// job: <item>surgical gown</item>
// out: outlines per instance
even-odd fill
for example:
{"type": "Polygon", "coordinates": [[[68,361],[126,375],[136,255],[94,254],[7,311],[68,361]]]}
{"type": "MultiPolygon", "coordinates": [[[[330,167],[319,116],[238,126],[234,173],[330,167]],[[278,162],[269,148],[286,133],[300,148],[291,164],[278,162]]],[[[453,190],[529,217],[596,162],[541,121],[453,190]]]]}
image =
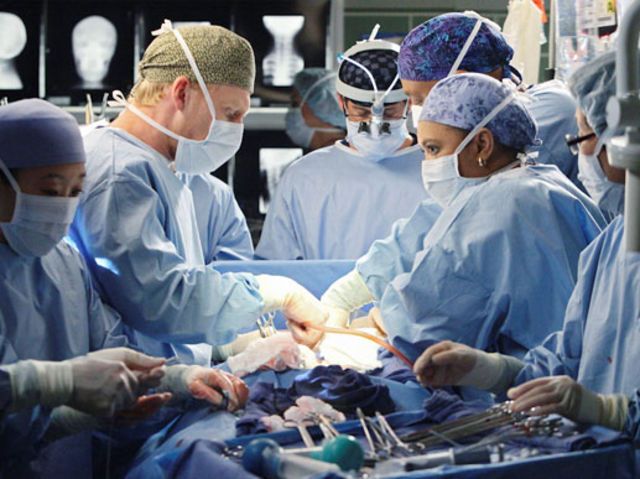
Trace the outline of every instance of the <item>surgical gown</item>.
{"type": "Polygon", "coordinates": [[[263,307],[256,280],[252,275],[228,273],[221,276],[211,265],[205,265],[191,190],[172,172],[166,159],[142,141],[121,130],[113,128],[98,128],[84,137],[87,154],[87,174],[85,190],[70,232],[84,256],[105,300],[119,311],[126,323],[139,332],[137,342],[147,354],[167,356],[178,355],[182,362],[209,365],[211,360],[211,344],[224,344],[233,340],[238,330],[252,328],[263,307]]]}
{"type": "Polygon", "coordinates": [[[571,152],[566,143],[565,135],[577,135],[577,125],[575,117],[577,105],[566,86],[558,80],[553,80],[531,86],[526,92],[529,99],[525,104],[538,126],[538,137],[542,140],[542,144],[532,149],[532,153],[538,151],[537,163],[555,164],[572,182],[582,189],[582,185],[578,178],[578,157],[571,152]]]}
{"type": "Polygon", "coordinates": [[[259,244],[256,249],[256,256],[269,259],[355,259],[367,252],[373,242],[390,234],[392,225],[396,220],[409,216],[419,203],[427,197],[421,178],[421,161],[424,155],[417,145],[401,150],[393,156],[376,162],[361,155],[341,142],[313,152],[303,157],[288,168],[278,186],[274,200],[270,205],[259,244]]]}
{"type": "Polygon", "coordinates": [[[432,198],[428,197],[420,203],[410,217],[400,219],[393,224],[391,234],[383,239],[375,241],[367,253],[357,261],[356,268],[373,297],[379,299],[390,282],[401,273],[406,273],[410,271],[416,254],[422,249],[424,239],[441,213],[442,209],[432,198]]]}
{"type": "Polygon", "coordinates": [[[392,342],[413,360],[430,344],[447,339],[467,344],[477,348],[521,357],[532,347],[542,342],[547,335],[561,327],[566,305],[575,284],[579,254],[599,233],[606,222],[594,203],[553,166],[540,165],[518,168],[495,175],[479,185],[466,188],[441,214],[424,240],[422,249],[416,256],[410,271],[399,275],[388,285],[379,302],[385,326],[392,342]]]}
{"type": "Polygon", "coordinates": [[[514,383],[519,384],[535,378],[553,375],[568,375],[589,389],[602,394],[624,393],[632,398],[630,420],[626,426],[638,440],[640,423],[640,404],[638,392],[640,381],[637,368],[640,363],[640,271],[640,252],[626,252],[623,239],[624,225],[623,216],[618,216],[608,227],[583,253],[580,259],[579,278],[568,305],[562,330],[551,335],[539,346],[531,350],[524,358],[525,366],[516,378],[514,383]]]}
{"type": "MultiPolygon", "coordinates": [[[[19,360],[30,359],[59,361],[86,354],[91,351],[105,348],[132,345],[117,313],[101,302],[97,292],[93,289],[89,272],[80,254],[68,244],[63,241],[45,256],[38,258],[27,258],[17,255],[8,245],[0,244],[0,364],[10,364],[19,360]]],[[[40,407],[6,415],[2,420],[0,436],[0,464],[8,467],[10,460],[24,462],[35,455],[37,443],[42,437],[48,424],[48,411],[40,407]]]]}
{"type": "Polygon", "coordinates": [[[191,175],[177,172],[178,177],[188,186],[192,193],[197,223],[201,241],[205,265],[217,260],[248,260],[253,258],[254,251],[251,237],[246,220],[229,186],[217,178],[211,175],[191,175]]]}

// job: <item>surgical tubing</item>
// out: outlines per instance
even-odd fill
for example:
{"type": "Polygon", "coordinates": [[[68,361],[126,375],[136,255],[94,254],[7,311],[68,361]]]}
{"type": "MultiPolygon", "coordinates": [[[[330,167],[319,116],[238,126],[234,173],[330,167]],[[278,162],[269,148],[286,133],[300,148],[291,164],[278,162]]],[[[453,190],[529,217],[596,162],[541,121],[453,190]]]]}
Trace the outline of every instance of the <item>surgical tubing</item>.
{"type": "Polygon", "coordinates": [[[346,329],[347,328],[339,328],[322,325],[308,323],[304,326],[327,333],[342,334],[357,336],[367,339],[376,343],[390,352],[412,368],[413,364],[405,355],[391,344],[372,334],[362,331],[346,329]]]}

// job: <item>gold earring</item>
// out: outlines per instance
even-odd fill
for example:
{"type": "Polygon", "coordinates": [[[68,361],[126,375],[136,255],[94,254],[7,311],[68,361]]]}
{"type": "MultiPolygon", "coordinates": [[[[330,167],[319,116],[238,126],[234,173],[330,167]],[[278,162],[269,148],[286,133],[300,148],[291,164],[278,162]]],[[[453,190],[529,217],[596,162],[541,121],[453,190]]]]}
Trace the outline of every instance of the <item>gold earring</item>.
{"type": "Polygon", "coordinates": [[[485,168],[487,165],[486,159],[485,159],[480,156],[478,158],[478,165],[481,167],[485,168]]]}

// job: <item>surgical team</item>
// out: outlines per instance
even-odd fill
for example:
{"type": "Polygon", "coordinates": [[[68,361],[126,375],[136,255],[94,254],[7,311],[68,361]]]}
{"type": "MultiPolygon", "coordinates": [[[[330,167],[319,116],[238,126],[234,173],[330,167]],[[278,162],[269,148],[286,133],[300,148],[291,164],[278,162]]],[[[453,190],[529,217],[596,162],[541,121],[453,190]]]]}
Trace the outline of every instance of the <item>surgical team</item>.
{"type": "Polygon", "coordinates": [[[0,107],[0,477],[27,477],[46,448],[102,426],[106,420],[137,422],[141,435],[175,417],[165,411],[191,408],[194,398],[231,411],[243,407],[250,391],[242,380],[213,363],[241,353],[261,335],[254,328],[257,317],[281,310],[294,340],[312,349],[323,343],[323,326],[348,328],[356,310],[373,303],[368,319],[413,363],[418,382],[429,387],[455,386],[464,399],[512,398],[517,411],[555,412],[577,421],[609,427],[639,437],[640,399],[635,365],[640,361],[640,255],[623,249],[624,171],[609,165],[605,103],[615,92],[615,54],[606,53],[576,70],[566,84],[556,80],[528,86],[510,63],[514,53],[496,24],[471,12],[442,14],[413,29],[400,45],[371,38],[345,50],[337,72],[308,68],[297,75],[286,125],[291,141],[310,151],[286,170],[273,199],[255,253],[246,222],[230,188],[210,174],[238,152],[255,79],[253,47],[239,35],[219,26],[162,26],[139,63],[139,79],[130,93],[114,92],[114,101],[124,109],[113,122],[80,130],[72,116],[43,100],[27,99],[0,107]],[[354,270],[334,282],[319,299],[289,277],[218,272],[213,266],[220,259],[250,259],[272,260],[356,259],[354,270]]]}

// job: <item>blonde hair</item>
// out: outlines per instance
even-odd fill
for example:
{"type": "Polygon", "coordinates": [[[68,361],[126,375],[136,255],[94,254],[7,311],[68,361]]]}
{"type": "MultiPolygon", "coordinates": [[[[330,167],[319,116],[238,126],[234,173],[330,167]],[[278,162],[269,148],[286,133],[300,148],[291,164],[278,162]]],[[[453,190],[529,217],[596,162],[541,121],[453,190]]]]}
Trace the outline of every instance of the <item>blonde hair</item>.
{"type": "Polygon", "coordinates": [[[155,106],[161,101],[164,96],[167,87],[171,86],[171,83],[167,83],[161,82],[162,83],[151,82],[145,79],[142,79],[134,86],[129,95],[128,100],[131,102],[141,106],[155,106]]]}

